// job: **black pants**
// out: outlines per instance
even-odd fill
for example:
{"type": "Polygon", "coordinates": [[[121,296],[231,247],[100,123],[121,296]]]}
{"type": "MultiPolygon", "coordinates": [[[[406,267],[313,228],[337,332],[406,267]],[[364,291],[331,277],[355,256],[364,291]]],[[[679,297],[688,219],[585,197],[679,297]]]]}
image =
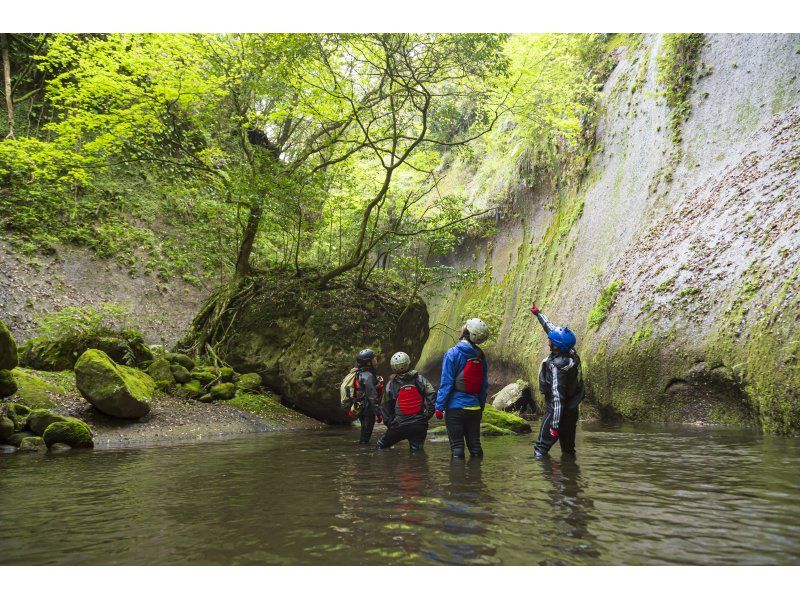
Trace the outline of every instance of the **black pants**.
{"type": "Polygon", "coordinates": [[[465,439],[467,448],[472,457],[482,457],[483,453],[480,440],[480,426],[483,410],[447,409],[445,413],[445,421],[451,448],[452,458],[465,459],[465,439]]]}
{"type": "Polygon", "coordinates": [[[362,444],[368,444],[372,434],[376,419],[374,411],[367,404],[358,416],[361,424],[360,440],[358,441],[362,444]]]}
{"type": "Polygon", "coordinates": [[[550,434],[550,426],[554,415],[551,407],[548,406],[544,419],[542,421],[537,439],[534,446],[536,452],[545,455],[559,440],[562,454],[575,454],[575,446],[576,430],[579,413],[579,408],[572,409],[562,408],[558,432],[559,432],[559,439],[553,438],[550,434]]]}
{"type": "Polygon", "coordinates": [[[385,434],[381,436],[377,443],[377,448],[382,449],[387,449],[392,446],[403,440],[408,440],[410,449],[414,452],[422,450],[427,433],[428,427],[428,423],[411,423],[389,428],[385,434]]]}

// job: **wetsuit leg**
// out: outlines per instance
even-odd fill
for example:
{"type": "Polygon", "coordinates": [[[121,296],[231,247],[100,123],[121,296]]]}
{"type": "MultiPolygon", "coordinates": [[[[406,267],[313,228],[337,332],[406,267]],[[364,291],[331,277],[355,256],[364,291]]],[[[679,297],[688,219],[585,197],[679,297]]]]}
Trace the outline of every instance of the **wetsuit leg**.
{"type": "Polygon", "coordinates": [[[482,417],[482,410],[465,410],[464,425],[464,432],[466,439],[466,443],[471,457],[476,458],[481,458],[483,454],[480,437],[480,425],[482,417]]]}
{"type": "Polygon", "coordinates": [[[380,437],[377,443],[377,449],[387,449],[406,438],[406,437],[399,428],[389,428],[385,434],[380,437]]]}
{"type": "Polygon", "coordinates": [[[450,443],[452,459],[465,459],[464,434],[463,409],[448,409],[445,413],[445,423],[447,430],[450,443]]]}
{"type": "Polygon", "coordinates": [[[559,427],[559,438],[562,454],[566,454],[575,455],[575,449],[576,429],[579,417],[579,410],[577,409],[563,409],[561,420],[559,427]]]}
{"type": "Polygon", "coordinates": [[[536,453],[543,455],[548,453],[557,440],[550,436],[550,426],[553,416],[552,409],[548,408],[540,426],[540,430],[534,445],[536,453]]]}
{"type": "Polygon", "coordinates": [[[422,450],[427,433],[428,427],[427,423],[423,424],[414,424],[408,432],[409,449],[413,452],[417,452],[422,450]]]}
{"type": "Polygon", "coordinates": [[[372,434],[375,422],[375,415],[369,408],[365,408],[359,416],[361,425],[360,442],[362,444],[368,444],[372,434]]]}

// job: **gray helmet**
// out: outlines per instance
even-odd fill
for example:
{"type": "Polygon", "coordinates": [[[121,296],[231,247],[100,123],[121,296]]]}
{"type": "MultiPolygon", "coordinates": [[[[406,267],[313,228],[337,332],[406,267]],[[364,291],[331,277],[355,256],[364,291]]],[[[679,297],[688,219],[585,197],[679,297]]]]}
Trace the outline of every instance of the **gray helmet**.
{"type": "Polygon", "coordinates": [[[391,369],[396,373],[401,374],[406,372],[410,369],[411,365],[411,360],[408,354],[404,352],[397,352],[392,356],[390,361],[391,369]]]}
{"type": "Polygon", "coordinates": [[[470,318],[465,325],[465,330],[468,340],[475,344],[479,344],[487,340],[489,333],[488,327],[480,318],[470,318]]]}
{"type": "Polygon", "coordinates": [[[358,365],[369,365],[376,354],[373,350],[369,349],[363,349],[357,354],[356,359],[358,365]]]}

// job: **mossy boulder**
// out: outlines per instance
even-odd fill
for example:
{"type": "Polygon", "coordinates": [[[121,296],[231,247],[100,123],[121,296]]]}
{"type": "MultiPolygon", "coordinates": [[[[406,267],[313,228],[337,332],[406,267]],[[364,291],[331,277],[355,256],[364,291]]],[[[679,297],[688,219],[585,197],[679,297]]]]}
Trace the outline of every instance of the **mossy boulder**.
{"type": "Polygon", "coordinates": [[[189,370],[182,365],[178,364],[171,364],[170,368],[173,376],[175,380],[179,383],[186,383],[192,380],[192,378],[189,370]]]}
{"type": "Polygon", "coordinates": [[[69,421],[67,417],[57,414],[45,409],[35,409],[30,412],[27,419],[27,425],[28,429],[38,436],[42,436],[45,430],[49,425],[58,421],[69,421]]]}
{"type": "Polygon", "coordinates": [[[67,392],[63,387],[54,384],[28,371],[21,368],[17,368],[12,371],[17,384],[17,391],[16,396],[18,402],[35,409],[48,409],[55,406],[49,394],[63,394],[67,392]]]}
{"type": "Polygon", "coordinates": [[[480,427],[480,431],[481,435],[486,436],[496,436],[513,435],[514,433],[510,430],[493,425],[489,423],[481,423],[480,427]]]}
{"type": "Polygon", "coordinates": [[[180,365],[190,371],[195,368],[195,363],[193,359],[186,355],[181,353],[175,352],[169,352],[171,353],[166,353],[164,357],[171,363],[180,365]]]}
{"type": "Polygon", "coordinates": [[[15,430],[14,423],[10,418],[4,415],[0,415],[0,444],[6,443],[7,439],[13,434],[15,430]]]}
{"type": "Polygon", "coordinates": [[[91,430],[84,422],[70,417],[70,421],[65,421],[55,422],[49,425],[44,432],[43,437],[44,441],[48,448],[57,443],[62,443],[74,448],[93,448],[93,442],[91,430]]]}
{"type": "Polygon", "coordinates": [[[0,370],[0,398],[14,395],[17,391],[17,384],[15,379],[10,370],[0,370]]]}
{"type": "Polygon", "coordinates": [[[32,452],[43,451],[46,447],[44,440],[39,436],[27,436],[21,440],[19,447],[19,451],[32,452]]]}
{"type": "Polygon", "coordinates": [[[487,404],[483,413],[482,422],[517,434],[528,433],[532,431],[529,423],[522,418],[516,415],[498,410],[487,404]]]}
{"type": "Polygon", "coordinates": [[[525,394],[530,392],[529,386],[525,381],[519,380],[506,386],[493,396],[490,401],[491,406],[502,411],[512,411],[519,410],[518,406],[527,398],[525,394]]]}
{"type": "Polygon", "coordinates": [[[10,370],[16,367],[18,362],[18,349],[12,334],[5,324],[0,319],[0,370],[10,370]]]}
{"type": "Polygon", "coordinates": [[[147,370],[147,372],[155,382],[157,388],[164,390],[171,388],[176,382],[176,380],[172,373],[172,365],[168,360],[161,358],[152,361],[147,370]]]}
{"type": "Polygon", "coordinates": [[[17,447],[19,447],[23,439],[35,436],[34,434],[28,431],[22,430],[14,433],[7,438],[5,442],[10,445],[17,447]]]}
{"type": "Polygon", "coordinates": [[[262,382],[261,376],[256,373],[247,373],[241,375],[236,383],[237,389],[245,391],[253,390],[261,386],[262,382]]]}
{"type": "MultiPolygon", "coordinates": [[[[273,271],[254,280],[244,299],[232,298],[229,312],[238,314],[233,321],[224,322],[222,328],[227,330],[225,348],[220,357],[237,371],[259,373],[268,387],[278,393],[299,410],[316,418],[331,423],[350,423],[350,418],[340,405],[339,388],[341,381],[355,363],[355,355],[360,349],[371,347],[384,357],[378,373],[388,379],[388,355],[401,348],[409,354],[413,363],[418,359],[428,336],[428,311],[421,299],[408,304],[411,294],[393,282],[393,292],[386,293],[381,283],[356,288],[346,276],[335,280],[322,290],[312,279],[290,277],[273,271]]],[[[210,311],[204,310],[195,321],[199,326],[210,311]]]]}
{"type": "Polygon", "coordinates": [[[213,386],[210,391],[210,394],[213,400],[229,400],[234,398],[236,390],[235,385],[230,382],[226,382],[213,386]]]}
{"type": "Polygon", "coordinates": [[[214,397],[209,393],[207,393],[197,398],[198,401],[204,403],[210,403],[214,401],[214,397]]]}
{"type": "Polygon", "coordinates": [[[219,374],[216,368],[212,366],[206,366],[203,365],[197,366],[191,371],[192,378],[198,380],[205,385],[213,383],[219,379],[219,374]]]}
{"type": "Polygon", "coordinates": [[[150,401],[155,391],[155,383],[149,375],[137,369],[117,364],[101,350],[89,349],[76,361],[75,370],[77,387],[83,397],[100,411],[113,417],[132,419],[140,418],[148,414],[151,408],[150,401]]]}
{"type": "Polygon", "coordinates": [[[99,332],[77,335],[73,334],[60,338],[38,337],[30,339],[20,347],[20,362],[23,366],[42,371],[60,371],[73,369],[79,357],[89,349],[101,350],[117,363],[134,365],[152,361],[153,357],[151,350],[144,342],[140,334],[135,331],[122,331],[104,330],[99,332]]]}
{"type": "Polygon", "coordinates": [[[27,419],[31,411],[28,407],[17,403],[6,403],[6,413],[8,418],[13,422],[15,431],[21,431],[25,429],[27,425],[27,419]]]}
{"type": "Polygon", "coordinates": [[[198,397],[203,394],[203,388],[199,380],[193,379],[188,382],[177,386],[176,393],[181,397],[193,399],[198,397]]]}
{"type": "Polygon", "coordinates": [[[230,382],[234,380],[235,373],[233,368],[227,367],[220,367],[219,370],[219,375],[220,379],[224,382],[230,382]]]}

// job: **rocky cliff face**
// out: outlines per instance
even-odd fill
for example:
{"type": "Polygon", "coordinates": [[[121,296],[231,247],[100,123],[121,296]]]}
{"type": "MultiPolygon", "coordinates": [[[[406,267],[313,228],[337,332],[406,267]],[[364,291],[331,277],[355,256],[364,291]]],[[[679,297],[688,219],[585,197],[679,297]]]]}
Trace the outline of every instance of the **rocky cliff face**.
{"type": "Polygon", "coordinates": [[[465,315],[484,316],[496,333],[486,347],[497,382],[519,374],[533,381],[545,351],[543,333],[534,326],[527,307],[536,299],[553,321],[576,329],[590,392],[587,407],[602,415],[646,420],[740,422],[757,423],[772,432],[791,433],[800,429],[800,113],[800,35],[705,35],[690,96],[691,113],[676,136],[656,75],[663,36],[647,36],[637,48],[617,48],[617,64],[606,83],[596,135],[597,146],[587,174],[568,191],[519,188],[508,199],[509,208],[490,242],[466,243],[458,254],[443,259],[452,266],[484,269],[484,282],[460,291],[442,290],[428,298],[432,330],[421,359],[423,369],[433,370],[465,315]]]}

